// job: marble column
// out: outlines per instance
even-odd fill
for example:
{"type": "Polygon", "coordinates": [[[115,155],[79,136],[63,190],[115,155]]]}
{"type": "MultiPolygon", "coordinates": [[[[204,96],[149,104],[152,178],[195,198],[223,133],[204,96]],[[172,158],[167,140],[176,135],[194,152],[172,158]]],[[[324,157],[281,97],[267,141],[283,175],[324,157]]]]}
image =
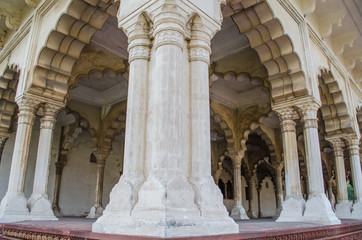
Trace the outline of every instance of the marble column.
{"type": "Polygon", "coordinates": [[[277,111],[281,124],[282,139],[283,145],[284,164],[285,174],[285,178],[286,198],[282,205],[282,210],[279,217],[276,221],[279,222],[294,222],[303,221],[302,215],[304,211],[305,205],[305,201],[302,196],[301,189],[300,178],[299,165],[295,127],[296,123],[295,123],[294,119],[296,119],[296,113],[292,107],[285,107],[277,111]]]}
{"type": "Polygon", "coordinates": [[[47,191],[48,181],[49,169],[51,154],[53,136],[57,114],[62,107],[49,104],[45,104],[43,108],[44,108],[44,113],[40,121],[40,132],[37,155],[36,166],[35,170],[34,177],[33,191],[31,196],[28,201],[28,206],[30,210],[31,218],[35,220],[57,220],[57,218],[55,217],[50,204],[47,191]]]}
{"type": "Polygon", "coordinates": [[[59,205],[59,201],[61,184],[62,175],[64,167],[67,161],[67,152],[63,153],[61,150],[61,153],[59,155],[58,160],[56,163],[56,176],[55,180],[54,193],[53,198],[52,207],[54,214],[56,217],[60,217],[61,215],[61,213],[59,205]]]}
{"type": "Polygon", "coordinates": [[[345,146],[344,141],[340,138],[337,137],[335,138],[326,139],[331,143],[333,149],[335,161],[335,171],[337,183],[337,203],[335,209],[335,213],[337,217],[341,219],[346,218],[350,218],[351,214],[351,205],[348,199],[348,196],[346,180],[344,160],[343,151],[343,147],[345,146]]]}
{"type": "Polygon", "coordinates": [[[87,218],[96,218],[100,217],[103,213],[104,208],[102,202],[103,190],[104,174],[106,159],[109,156],[110,152],[109,150],[98,150],[93,152],[96,157],[97,161],[97,171],[96,180],[95,199],[94,204],[91,209],[89,214],[88,214],[87,218]]]}
{"type": "Polygon", "coordinates": [[[222,201],[222,196],[211,175],[208,68],[211,38],[221,27],[220,1],[216,0],[206,3],[214,10],[203,12],[198,7],[200,3],[193,4],[192,1],[154,1],[134,0],[123,0],[118,15],[119,25],[125,30],[130,42],[130,89],[135,85],[145,87],[144,95],[128,96],[128,105],[141,100],[145,107],[134,112],[139,117],[135,121],[142,121],[141,131],[134,125],[129,126],[129,113],[127,108],[127,122],[125,156],[125,175],[130,161],[137,161],[135,174],[145,180],[139,184],[140,188],[133,188],[132,198],[128,202],[134,199],[134,207],[127,211],[128,216],[119,214],[121,206],[128,194],[116,187],[112,191],[109,204],[101,217],[93,225],[93,231],[99,232],[160,237],[173,237],[235,233],[239,231],[238,225],[230,218],[222,201]],[[144,66],[136,68],[137,74],[144,71],[141,80],[136,78],[132,84],[132,67],[135,63],[133,52],[142,56],[146,54],[150,57],[150,62],[143,59],[144,66]],[[143,44],[142,49],[134,50],[134,31],[139,31],[144,38],[137,38],[139,43],[148,41],[148,45],[143,44]],[[128,132],[136,131],[143,141],[134,143],[127,138],[128,132]],[[127,151],[140,152],[139,159],[127,158],[127,151]],[[147,48],[152,37],[153,43],[151,51],[147,48]],[[189,15],[194,11],[197,15],[189,15]],[[150,21],[153,25],[149,26],[150,21]]]}
{"type": "MultiPolygon", "coordinates": [[[[335,198],[333,192],[333,183],[332,179],[333,178],[329,179],[327,183],[328,191],[328,198],[331,204],[332,208],[333,209],[335,210],[335,206],[334,208],[335,202],[335,198]]],[[[340,218],[336,212],[336,210],[335,212],[337,217],[340,218]]]]}
{"type": "Polygon", "coordinates": [[[249,208],[247,212],[249,218],[257,218],[257,214],[255,213],[254,204],[254,197],[256,189],[256,177],[254,176],[252,176],[249,181],[248,183],[249,199],[249,208]]]}
{"type": "Polygon", "coordinates": [[[283,194],[282,179],[282,170],[284,166],[284,162],[282,162],[275,165],[275,171],[276,175],[275,179],[276,185],[276,193],[277,207],[276,212],[274,216],[274,218],[278,218],[279,217],[282,210],[282,205],[284,198],[283,194]]]}
{"type": "Polygon", "coordinates": [[[324,186],[322,162],[320,151],[319,137],[318,132],[318,124],[317,113],[319,106],[316,102],[312,101],[304,104],[305,105],[300,106],[302,111],[302,119],[304,123],[304,130],[303,128],[306,159],[306,163],[308,176],[308,198],[304,214],[304,221],[311,222],[322,224],[339,224],[341,222],[336,216],[332,209],[329,201],[325,194],[324,186]]]}
{"type": "MultiPolygon", "coordinates": [[[[114,229],[125,224],[124,219],[130,216],[135,204],[138,200],[138,191],[144,180],[144,172],[146,145],[145,146],[147,111],[149,62],[150,56],[150,48],[151,42],[148,35],[147,28],[147,20],[140,16],[139,20],[131,22],[129,28],[125,28],[123,32],[127,33],[129,45],[128,47],[129,55],[129,71],[128,90],[127,105],[126,122],[127,128],[125,132],[124,160],[123,167],[123,173],[119,181],[112,190],[110,194],[110,202],[106,207],[101,217],[93,224],[92,229],[95,232],[100,232],[117,233],[121,230],[114,229]]],[[[124,232],[128,232],[125,226],[124,232]]]]}
{"type": "Polygon", "coordinates": [[[353,205],[351,217],[355,219],[362,219],[362,178],[361,165],[359,153],[359,139],[355,136],[350,136],[348,139],[348,145],[350,156],[350,162],[352,175],[354,194],[355,200],[353,205]]]}
{"type": "Polygon", "coordinates": [[[27,200],[24,195],[24,189],[26,172],[29,149],[30,141],[35,115],[35,111],[37,106],[40,102],[34,99],[26,97],[23,97],[17,101],[19,107],[18,124],[10,172],[8,188],[6,194],[1,202],[0,209],[0,222],[13,222],[27,220],[31,218],[27,206],[27,200]]]}
{"type": "Polygon", "coordinates": [[[235,220],[249,219],[242,205],[242,196],[241,175],[241,165],[242,159],[245,153],[245,151],[241,151],[237,156],[233,157],[232,156],[233,161],[234,171],[234,192],[234,196],[235,204],[231,211],[231,215],[230,216],[235,220]]]}

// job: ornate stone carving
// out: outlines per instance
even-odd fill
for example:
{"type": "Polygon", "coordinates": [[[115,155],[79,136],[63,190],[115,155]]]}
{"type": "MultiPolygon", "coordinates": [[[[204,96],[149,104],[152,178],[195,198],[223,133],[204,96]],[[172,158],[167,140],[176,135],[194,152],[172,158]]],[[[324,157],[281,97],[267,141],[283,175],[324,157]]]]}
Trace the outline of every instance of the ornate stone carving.
{"type": "Polygon", "coordinates": [[[343,148],[345,145],[345,144],[342,139],[338,138],[330,138],[332,139],[327,139],[332,145],[334,153],[335,156],[338,157],[343,157],[343,148]]]}
{"type": "Polygon", "coordinates": [[[163,45],[174,45],[179,46],[183,50],[184,40],[185,42],[183,34],[175,30],[163,30],[155,34],[155,47],[156,49],[163,45]]]}
{"type": "Polygon", "coordinates": [[[25,0],[26,4],[32,7],[36,7],[40,1],[41,0],[25,0]]]}
{"type": "Polygon", "coordinates": [[[352,135],[347,138],[349,151],[350,151],[350,155],[358,155],[359,157],[359,139],[357,136],[353,135],[352,135]]]}
{"type": "Polygon", "coordinates": [[[129,49],[129,62],[131,62],[135,60],[140,59],[149,60],[150,56],[150,50],[149,46],[142,45],[139,45],[135,46],[131,46],[129,49]]]}
{"type": "Polygon", "coordinates": [[[23,97],[17,101],[18,107],[19,105],[18,124],[28,124],[32,125],[35,118],[35,113],[36,107],[40,104],[40,100],[35,99],[33,98],[23,97]]]}
{"type": "Polygon", "coordinates": [[[189,60],[192,61],[203,61],[207,63],[208,64],[210,64],[210,50],[202,47],[191,47],[189,51],[189,60]]]}

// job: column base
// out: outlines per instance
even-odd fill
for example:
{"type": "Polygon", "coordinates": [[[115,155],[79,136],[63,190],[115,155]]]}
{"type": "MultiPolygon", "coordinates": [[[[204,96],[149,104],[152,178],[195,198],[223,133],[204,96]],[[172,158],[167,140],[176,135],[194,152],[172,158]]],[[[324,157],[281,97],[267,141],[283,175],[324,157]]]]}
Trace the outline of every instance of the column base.
{"type": "Polygon", "coordinates": [[[293,196],[288,198],[283,202],[282,206],[282,210],[279,217],[276,221],[277,222],[303,222],[303,214],[305,207],[305,201],[301,195],[297,195],[299,196],[293,196]]]}
{"type": "Polygon", "coordinates": [[[335,211],[335,215],[340,219],[347,219],[351,218],[351,203],[347,200],[342,200],[344,201],[340,201],[336,204],[335,211]]]}
{"type": "Polygon", "coordinates": [[[258,218],[257,214],[254,210],[250,210],[250,208],[247,212],[247,216],[251,219],[253,219],[258,218]]]}
{"type": "MultiPolygon", "coordinates": [[[[239,227],[228,215],[225,207],[222,203],[222,195],[220,199],[210,198],[215,188],[205,188],[208,184],[208,180],[198,182],[193,184],[196,189],[203,188],[195,197],[194,190],[184,176],[176,172],[164,176],[161,172],[159,176],[151,175],[138,191],[139,200],[130,214],[128,212],[116,207],[121,201],[111,203],[107,206],[103,216],[98,219],[93,225],[92,230],[93,232],[156,237],[178,237],[235,233],[239,232],[239,227]],[[195,202],[201,203],[198,208],[195,202]],[[220,200],[220,204],[216,201],[212,200],[220,200]]],[[[111,202],[113,201],[112,194],[119,190],[112,189],[111,202]]],[[[212,184],[216,186],[211,177],[210,177],[212,184]]],[[[125,193],[120,192],[121,195],[125,193]]]]}
{"type": "Polygon", "coordinates": [[[336,216],[332,209],[332,208],[329,201],[324,193],[320,194],[317,194],[309,195],[309,197],[306,204],[306,208],[303,217],[305,222],[309,222],[314,223],[330,225],[336,224],[340,224],[341,222],[336,216]]]}
{"type": "Polygon", "coordinates": [[[55,216],[48,198],[47,195],[36,194],[32,194],[27,203],[28,206],[30,210],[30,216],[31,220],[59,220],[55,216]]]}
{"type": "Polygon", "coordinates": [[[103,215],[104,208],[101,206],[93,206],[90,211],[90,212],[86,218],[93,219],[98,218],[103,215]]]}
{"type": "Polygon", "coordinates": [[[275,219],[279,218],[280,215],[282,210],[282,207],[281,206],[277,208],[273,217],[273,219],[275,219]]]}
{"type": "Polygon", "coordinates": [[[29,211],[27,207],[27,200],[24,195],[24,193],[16,192],[7,192],[3,199],[2,199],[0,207],[0,223],[4,223],[15,222],[21,221],[30,220],[30,216],[29,211]]]}
{"type": "Polygon", "coordinates": [[[60,212],[60,207],[56,205],[54,205],[52,206],[53,212],[54,214],[57,218],[62,217],[61,210],[60,212]]]}
{"type": "Polygon", "coordinates": [[[235,220],[249,220],[249,218],[246,213],[245,210],[242,205],[238,204],[237,204],[232,208],[231,212],[230,217],[234,219],[235,220]]]}
{"type": "Polygon", "coordinates": [[[356,202],[355,202],[352,209],[351,218],[354,219],[362,219],[362,201],[360,200],[356,202]]]}

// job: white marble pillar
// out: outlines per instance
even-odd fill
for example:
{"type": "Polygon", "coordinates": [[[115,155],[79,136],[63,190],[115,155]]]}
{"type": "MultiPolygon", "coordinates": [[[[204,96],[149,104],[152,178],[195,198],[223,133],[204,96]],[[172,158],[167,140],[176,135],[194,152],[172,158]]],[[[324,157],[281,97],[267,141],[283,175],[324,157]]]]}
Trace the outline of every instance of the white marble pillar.
{"type": "Polygon", "coordinates": [[[337,203],[335,209],[335,213],[337,217],[341,219],[346,218],[350,218],[351,216],[351,205],[348,199],[348,196],[346,180],[344,160],[343,153],[343,148],[345,145],[342,139],[341,139],[337,137],[335,138],[326,139],[331,143],[333,149],[335,160],[335,171],[337,183],[337,203]]]}
{"type": "Polygon", "coordinates": [[[27,206],[27,200],[24,195],[24,189],[26,172],[29,149],[30,141],[35,115],[35,111],[36,107],[40,102],[34,99],[26,97],[23,97],[17,101],[19,106],[18,123],[14,148],[7,192],[1,202],[0,209],[0,222],[13,222],[27,220],[31,218],[27,206]]]}
{"type": "Polygon", "coordinates": [[[242,196],[241,175],[241,165],[242,159],[245,153],[245,151],[241,151],[237,156],[232,157],[233,161],[234,173],[233,180],[234,178],[234,196],[235,204],[231,211],[231,215],[230,216],[235,220],[249,219],[242,205],[242,196]]]}
{"type": "Polygon", "coordinates": [[[280,162],[275,165],[275,171],[276,175],[275,179],[276,185],[276,192],[277,208],[275,213],[274,218],[278,218],[279,217],[282,210],[282,204],[284,200],[282,182],[282,170],[284,167],[284,162],[280,162]]]}
{"type": "Polygon", "coordinates": [[[96,180],[95,199],[94,204],[91,209],[89,214],[88,214],[87,218],[96,218],[100,217],[103,213],[104,210],[102,201],[103,193],[104,172],[105,169],[106,159],[109,155],[111,150],[107,149],[105,150],[101,149],[93,152],[96,157],[97,163],[96,162],[97,170],[96,180]]]}
{"type": "Polygon", "coordinates": [[[44,113],[40,121],[40,132],[37,155],[36,166],[35,170],[34,177],[33,191],[31,196],[28,201],[28,206],[30,210],[31,219],[36,220],[57,220],[53,213],[51,205],[49,201],[47,190],[50,160],[51,156],[52,142],[56,119],[57,114],[62,107],[49,104],[45,104],[44,109],[44,113]]]}
{"type": "MultiPolygon", "coordinates": [[[[134,172],[145,179],[138,189],[133,188],[134,208],[122,215],[118,214],[126,194],[117,186],[112,190],[110,202],[103,214],[92,227],[95,232],[117,233],[131,235],[144,235],[158,237],[174,237],[234,233],[238,232],[238,226],[228,215],[225,207],[222,203],[222,196],[211,176],[210,147],[208,67],[211,37],[220,27],[220,0],[208,1],[207,6],[214,8],[209,14],[216,14],[215,19],[197,8],[202,3],[190,1],[151,1],[129,0],[121,1],[118,25],[125,29],[130,41],[130,66],[134,65],[135,60],[131,60],[134,52],[141,55],[150,54],[144,43],[141,48],[134,49],[132,33],[138,28],[143,34],[139,41],[144,42],[152,37],[153,41],[148,70],[148,62],[144,60],[143,70],[139,66],[135,71],[143,72],[142,79],[132,83],[132,69],[130,75],[130,88],[134,85],[145,87],[144,95],[138,94],[134,98],[141,98],[146,107],[136,110],[135,114],[143,124],[140,130],[136,130],[134,125],[129,125],[128,112],[127,108],[127,123],[125,157],[125,175],[130,161],[137,160],[139,164],[131,163],[139,168],[134,172]],[[141,136],[142,142],[128,142],[127,134],[134,131],[141,136]],[[127,157],[127,151],[143,152],[143,161],[127,157]],[[153,23],[152,29],[147,29],[149,21],[153,23]],[[199,17],[188,13],[197,12],[199,17]],[[203,31],[199,35],[193,31],[203,31]]],[[[129,96],[128,103],[133,105],[133,101],[140,101],[129,96]]]]}
{"type": "Polygon", "coordinates": [[[318,130],[318,124],[317,113],[319,105],[312,101],[304,104],[305,105],[300,106],[302,110],[302,119],[304,122],[304,139],[307,171],[308,175],[308,198],[304,214],[304,221],[322,224],[340,224],[341,222],[336,216],[332,209],[329,201],[325,194],[324,187],[322,161],[320,152],[320,148],[318,130]]]}
{"type": "Polygon", "coordinates": [[[279,222],[294,222],[303,221],[302,217],[304,210],[305,206],[305,202],[302,196],[301,189],[300,179],[299,164],[297,146],[297,142],[295,130],[295,123],[294,119],[297,118],[295,110],[291,107],[283,107],[282,109],[276,110],[280,120],[282,136],[284,161],[285,177],[286,198],[282,205],[282,210],[279,217],[276,221],[279,222]]]}
{"type": "Polygon", "coordinates": [[[151,42],[147,32],[147,20],[140,17],[139,21],[129,22],[130,28],[124,30],[128,37],[129,47],[128,45],[129,57],[129,74],[126,121],[127,128],[125,132],[124,162],[123,167],[123,173],[119,181],[112,190],[110,194],[110,202],[106,207],[102,215],[93,225],[92,229],[96,232],[101,232],[116,233],[120,231],[113,229],[125,224],[124,219],[130,216],[133,208],[138,199],[138,191],[144,180],[144,165],[146,148],[145,144],[146,132],[147,108],[150,49],[151,42]]]}
{"type": "Polygon", "coordinates": [[[359,155],[359,140],[358,138],[354,136],[350,136],[348,139],[348,146],[350,154],[351,169],[352,175],[353,185],[355,200],[353,205],[351,217],[355,219],[362,219],[362,178],[361,165],[359,155]]]}

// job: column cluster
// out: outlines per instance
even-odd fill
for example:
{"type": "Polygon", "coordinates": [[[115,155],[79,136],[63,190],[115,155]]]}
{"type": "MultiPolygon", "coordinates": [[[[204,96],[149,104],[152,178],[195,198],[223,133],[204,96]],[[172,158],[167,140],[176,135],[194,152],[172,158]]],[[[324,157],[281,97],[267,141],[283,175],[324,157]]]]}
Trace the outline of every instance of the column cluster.
{"type": "Polygon", "coordinates": [[[48,176],[53,134],[54,130],[55,118],[58,112],[63,106],[62,104],[55,104],[45,103],[41,105],[42,101],[36,97],[26,95],[16,101],[19,107],[18,124],[10,173],[8,189],[4,198],[2,199],[0,207],[0,222],[8,222],[21,221],[30,219],[41,220],[56,220],[49,201],[47,192],[48,176]],[[29,149],[31,136],[36,110],[43,113],[41,118],[40,133],[34,179],[33,192],[28,202],[24,195],[24,188],[29,149]]]}

